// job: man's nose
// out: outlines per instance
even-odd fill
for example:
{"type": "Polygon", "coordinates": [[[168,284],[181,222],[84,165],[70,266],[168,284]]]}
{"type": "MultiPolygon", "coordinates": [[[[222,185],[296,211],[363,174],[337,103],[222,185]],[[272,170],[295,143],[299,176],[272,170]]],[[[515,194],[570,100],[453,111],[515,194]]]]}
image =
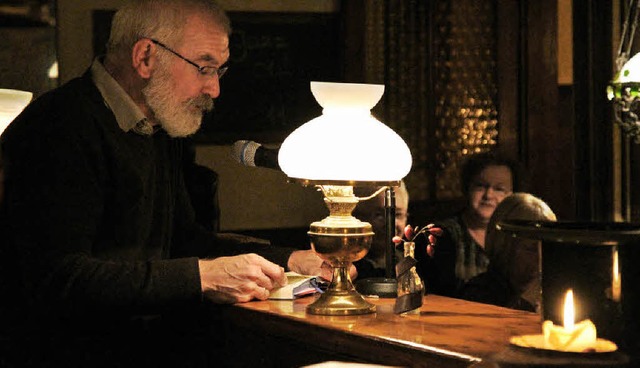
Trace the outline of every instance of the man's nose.
{"type": "Polygon", "coordinates": [[[208,78],[204,85],[201,92],[208,95],[213,99],[217,98],[220,94],[220,89],[219,76],[215,75],[209,78],[208,78]]]}
{"type": "Polygon", "coordinates": [[[491,197],[495,196],[496,192],[491,186],[486,186],[484,189],[484,196],[487,197],[491,197]]]}

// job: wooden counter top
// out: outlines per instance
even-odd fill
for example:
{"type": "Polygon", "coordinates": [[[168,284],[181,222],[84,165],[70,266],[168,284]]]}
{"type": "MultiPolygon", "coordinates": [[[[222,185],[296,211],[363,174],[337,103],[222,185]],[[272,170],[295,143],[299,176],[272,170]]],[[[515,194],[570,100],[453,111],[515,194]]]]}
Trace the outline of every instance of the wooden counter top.
{"type": "Polygon", "coordinates": [[[433,295],[428,295],[419,314],[395,315],[392,311],[395,299],[367,298],[377,306],[377,313],[355,316],[320,316],[306,313],[305,308],[315,297],[307,297],[292,301],[256,301],[223,308],[222,313],[235,331],[246,330],[239,335],[262,336],[259,342],[254,342],[252,354],[261,356],[263,366],[298,366],[314,362],[339,359],[381,364],[412,367],[465,367],[489,357],[507,348],[510,336],[541,333],[541,318],[537,314],[433,295]],[[266,348],[256,350],[254,344],[260,344],[266,348]],[[276,346],[270,346],[272,341],[277,341],[276,346]],[[266,355],[277,356],[274,360],[266,355]]]}

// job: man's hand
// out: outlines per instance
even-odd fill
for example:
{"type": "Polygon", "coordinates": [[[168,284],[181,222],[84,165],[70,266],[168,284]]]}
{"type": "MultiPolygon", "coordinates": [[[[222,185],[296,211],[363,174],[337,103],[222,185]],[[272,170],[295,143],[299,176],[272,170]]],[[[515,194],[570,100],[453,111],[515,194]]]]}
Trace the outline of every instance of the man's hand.
{"type": "MultiPolygon", "coordinates": [[[[290,256],[288,260],[288,269],[300,274],[305,275],[319,276],[326,280],[332,281],[333,271],[331,266],[320,258],[314,250],[301,250],[297,251],[294,251],[290,256]]],[[[350,277],[354,280],[357,276],[357,271],[353,263],[349,270],[350,277]]]]}
{"type": "Polygon", "coordinates": [[[199,260],[199,265],[202,289],[205,296],[216,303],[226,303],[247,302],[253,299],[266,300],[269,296],[269,291],[275,288],[286,285],[287,280],[283,269],[277,265],[256,254],[246,254],[232,257],[223,257],[207,260],[199,260]]]}

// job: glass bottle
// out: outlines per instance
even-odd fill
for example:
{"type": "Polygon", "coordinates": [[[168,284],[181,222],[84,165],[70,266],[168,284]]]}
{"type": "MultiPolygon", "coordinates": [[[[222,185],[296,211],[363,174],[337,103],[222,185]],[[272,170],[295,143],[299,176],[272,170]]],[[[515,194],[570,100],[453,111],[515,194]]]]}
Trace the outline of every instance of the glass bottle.
{"type": "Polygon", "coordinates": [[[394,308],[394,313],[398,314],[413,313],[419,314],[425,292],[424,285],[416,270],[415,266],[417,262],[414,257],[415,246],[415,242],[404,242],[404,258],[396,265],[397,283],[397,297],[394,308]]]}

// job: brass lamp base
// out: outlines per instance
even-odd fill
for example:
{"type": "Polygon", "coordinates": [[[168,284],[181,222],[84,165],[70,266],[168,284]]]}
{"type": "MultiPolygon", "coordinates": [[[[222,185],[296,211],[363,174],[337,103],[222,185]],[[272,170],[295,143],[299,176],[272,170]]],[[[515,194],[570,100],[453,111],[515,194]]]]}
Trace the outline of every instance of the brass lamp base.
{"type": "Polygon", "coordinates": [[[307,312],[311,314],[326,315],[356,315],[374,313],[376,310],[376,306],[366,301],[354,288],[347,271],[348,267],[335,267],[333,271],[333,279],[327,290],[315,301],[307,307],[307,312]]]}
{"type": "Polygon", "coordinates": [[[307,307],[307,312],[311,314],[324,315],[357,315],[373,313],[376,311],[376,306],[368,302],[358,293],[354,291],[348,292],[331,292],[327,290],[313,303],[307,307]]]}
{"type": "Polygon", "coordinates": [[[321,221],[311,223],[309,233],[311,247],[317,255],[333,268],[331,283],[326,291],[313,303],[307,307],[307,312],[311,314],[334,315],[349,315],[373,313],[376,309],[374,305],[369,303],[357,292],[350,279],[348,271],[353,262],[363,258],[369,250],[374,233],[370,224],[359,220],[350,215],[358,202],[358,198],[353,195],[353,188],[349,186],[326,186],[322,188],[325,195],[325,201],[330,211],[330,215],[321,221]]]}

